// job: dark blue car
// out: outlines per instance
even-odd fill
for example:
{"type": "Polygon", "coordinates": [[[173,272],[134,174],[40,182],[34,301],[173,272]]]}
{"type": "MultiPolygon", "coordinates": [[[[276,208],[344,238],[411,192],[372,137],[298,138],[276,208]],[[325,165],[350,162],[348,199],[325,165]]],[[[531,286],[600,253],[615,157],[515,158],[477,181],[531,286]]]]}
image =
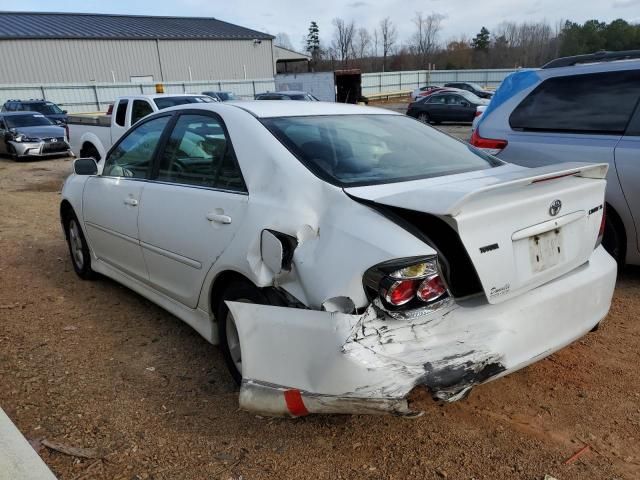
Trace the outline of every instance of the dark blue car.
{"type": "Polygon", "coordinates": [[[46,100],[32,100],[9,100],[3,105],[2,110],[4,112],[12,112],[21,111],[38,112],[46,117],[54,123],[59,123],[67,124],[67,111],[60,109],[60,107],[54,103],[46,100]]]}

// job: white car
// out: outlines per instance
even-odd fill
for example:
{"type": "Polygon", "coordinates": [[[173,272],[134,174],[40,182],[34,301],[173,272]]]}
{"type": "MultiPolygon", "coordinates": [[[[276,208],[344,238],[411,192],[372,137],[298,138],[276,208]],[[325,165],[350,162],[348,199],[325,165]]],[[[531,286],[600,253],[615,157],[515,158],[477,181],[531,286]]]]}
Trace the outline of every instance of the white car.
{"type": "Polygon", "coordinates": [[[415,388],[427,388],[433,397],[448,402],[464,397],[473,386],[503,376],[553,353],[591,331],[609,312],[617,266],[600,245],[606,165],[573,163],[530,169],[504,163],[411,118],[387,110],[323,102],[250,101],[236,104],[220,103],[186,105],[157,112],[140,121],[120,139],[98,165],[91,159],[77,159],[62,192],[61,216],[75,270],[82,279],[100,273],[122,283],[184,320],[210,342],[220,344],[233,377],[241,383],[240,404],[243,409],[269,414],[298,416],[310,413],[413,413],[406,396],[415,388]]]}

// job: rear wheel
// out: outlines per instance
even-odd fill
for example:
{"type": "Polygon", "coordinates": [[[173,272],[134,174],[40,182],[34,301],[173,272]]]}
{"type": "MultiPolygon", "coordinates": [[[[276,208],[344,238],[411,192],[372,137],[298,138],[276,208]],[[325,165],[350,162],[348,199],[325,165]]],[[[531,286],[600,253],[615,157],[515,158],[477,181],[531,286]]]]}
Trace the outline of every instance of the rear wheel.
{"type": "Polygon", "coordinates": [[[233,315],[226,305],[224,301],[230,301],[261,304],[269,304],[267,297],[256,287],[248,281],[235,280],[225,289],[217,306],[216,311],[216,316],[220,345],[227,367],[234,381],[239,385],[242,380],[242,355],[240,343],[240,339],[235,319],[233,315]]]}
{"type": "Polygon", "coordinates": [[[94,146],[90,144],[85,144],[87,145],[83,146],[80,152],[80,158],[94,158],[96,162],[99,162],[101,158],[99,153],[95,147],[96,146],[94,146]]]}

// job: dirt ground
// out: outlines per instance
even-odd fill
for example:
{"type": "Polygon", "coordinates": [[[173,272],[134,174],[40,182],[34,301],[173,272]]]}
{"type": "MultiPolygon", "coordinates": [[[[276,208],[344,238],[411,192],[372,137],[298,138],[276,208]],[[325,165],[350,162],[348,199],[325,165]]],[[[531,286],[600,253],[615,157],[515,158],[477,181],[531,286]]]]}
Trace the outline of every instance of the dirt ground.
{"type": "Polygon", "coordinates": [[[640,269],[628,269],[620,278],[611,313],[600,329],[551,357],[510,376],[476,388],[468,399],[446,406],[426,403],[423,417],[411,419],[382,416],[314,416],[295,420],[264,418],[238,410],[236,389],[226,371],[221,353],[176,318],[128,290],[104,278],[92,282],[80,281],[73,272],[58,220],[59,188],[72,163],[63,159],[24,163],[0,160],[0,404],[60,479],[264,479],[268,478],[361,479],[543,479],[547,473],[558,479],[640,479],[640,296],[640,269]],[[58,453],[42,445],[42,439],[94,450],[88,459],[58,453]],[[590,449],[571,464],[564,463],[586,444],[590,449]]]}

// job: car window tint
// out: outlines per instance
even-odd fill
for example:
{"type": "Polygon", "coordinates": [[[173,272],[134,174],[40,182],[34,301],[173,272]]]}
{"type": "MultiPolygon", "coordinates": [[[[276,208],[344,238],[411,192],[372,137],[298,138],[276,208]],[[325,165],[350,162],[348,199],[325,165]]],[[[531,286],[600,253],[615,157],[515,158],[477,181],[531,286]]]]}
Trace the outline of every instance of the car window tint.
{"type": "Polygon", "coordinates": [[[160,110],[174,106],[195,103],[211,103],[216,101],[210,97],[206,95],[201,96],[187,96],[165,97],[159,97],[154,99],[154,102],[160,110]]]}
{"type": "Polygon", "coordinates": [[[427,97],[429,98],[428,103],[440,104],[444,104],[446,99],[446,96],[442,95],[439,95],[435,96],[427,97]]]}
{"type": "Polygon", "coordinates": [[[236,163],[232,148],[221,123],[217,118],[211,116],[186,114],[181,115],[176,123],[160,161],[157,180],[174,183],[230,190],[245,191],[245,185],[239,168],[236,163]]]}
{"type": "Polygon", "coordinates": [[[157,146],[163,131],[170,118],[169,116],[165,116],[153,119],[138,126],[133,128],[130,132],[114,149],[106,159],[103,174],[105,176],[128,177],[133,178],[146,178],[149,171],[154,152],[157,146]]]}
{"type": "Polygon", "coordinates": [[[328,182],[342,186],[348,186],[395,182],[457,173],[488,168],[498,165],[499,161],[418,121],[402,115],[361,115],[336,115],[283,117],[263,118],[262,123],[311,171],[328,182]]]}
{"type": "Polygon", "coordinates": [[[153,112],[153,108],[147,101],[143,100],[134,100],[132,106],[131,123],[132,125],[141,119],[153,112]]]}
{"type": "Polygon", "coordinates": [[[123,127],[125,126],[126,118],[126,112],[128,101],[129,100],[123,99],[118,104],[116,112],[116,124],[123,127]]]}
{"type": "Polygon", "coordinates": [[[557,77],[548,79],[543,82],[519,104],[510,116],[509,123],[513,129],[604,134],[622,134],[640,97],[640,70],[623,71],[557,77]]]}

